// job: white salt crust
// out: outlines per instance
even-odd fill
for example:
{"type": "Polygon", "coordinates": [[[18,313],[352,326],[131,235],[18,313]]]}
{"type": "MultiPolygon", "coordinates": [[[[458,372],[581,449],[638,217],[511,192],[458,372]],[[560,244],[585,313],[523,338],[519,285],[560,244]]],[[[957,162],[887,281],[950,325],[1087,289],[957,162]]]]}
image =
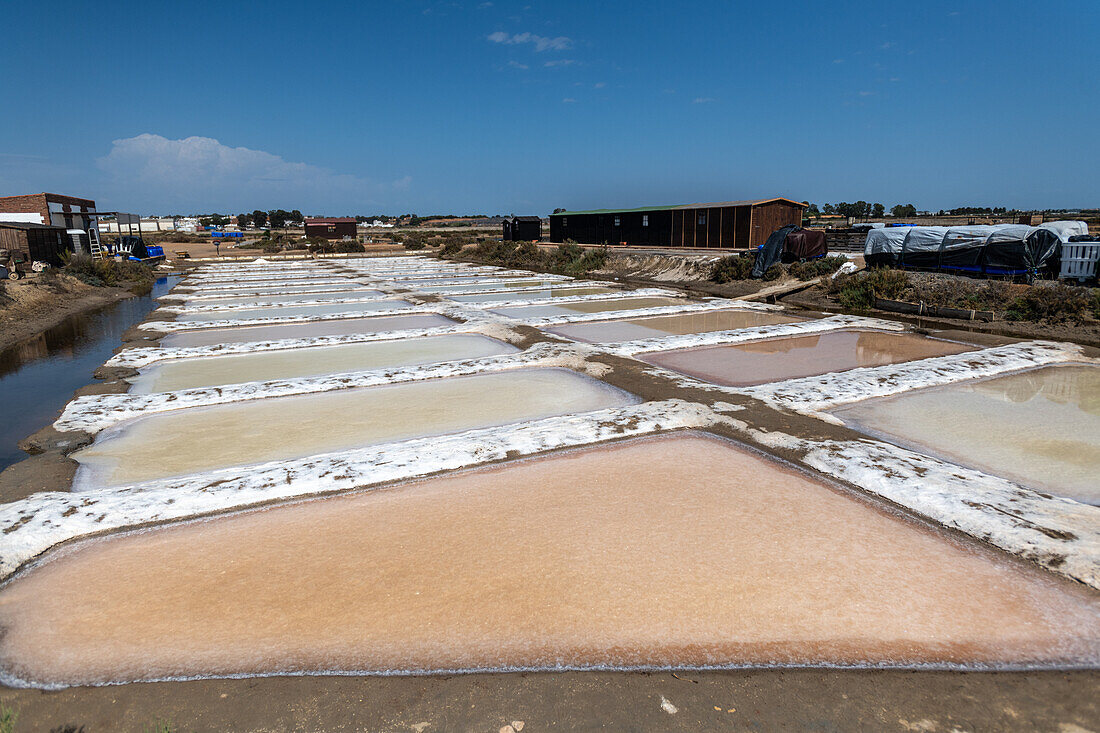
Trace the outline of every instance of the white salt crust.
{"type": "Polygon", "coordinates": [[[893,395],[912,390],[1001,375],[1042,366],[1073,361],[1097,363],[1095,359],[1085,358],[1080,345],[1037,340],[877,367],[866,367],[742,388],[737,391],[765,402],[771,406],[814,416],[839,423],[838,419],[821,413],[842,405],[873,398],[893,395]]]}
{"type": "Polygon", "coordinates": [[[13,573],[20,565],[58,543],[84,535],[139,525],[194,517],[269,501],[374,485],[499,460],[665,430],[705,426],[717,420],[713,412],[701,405],[673,400],[603,410],[441,436],[417,439],[287,461],[278,461],[120,487],[97,489],[80,493],[42,492],[0,507],[0,579],[13,573]]]}
{"type": "Polygon", "coordinates": [[[173,313],[180,315],[213,312],[225,312],[230,313],[243,310],[252,310],[263,308],[298,307],[316,305],[375,302],[394,299],[393,295],[384,293],[377,295],[369,295],[358,297],[314,298],[307,300],[269,302],[257,301],[235,304],[205,304],[163,305],[157,309],[157,313],[173,313]]]}
{"type": "Polygon", "coordinates": [[[344,389],[402,383],[534,367],[562,367],[592,373],[598,377],[603,371],[599,365],[586,363],[586,357],[596,352],[594,348],[580,345],[540,343],[524,352],[472,359],[403,367],[347,372],[328,375],[243,383],[146,394],[108,394],[81,396],[68,403],[54,427],[60,431],[82,431],[95,434],[110,426],[146,415],[195,407],[219,405],[283,396],[313,394],[344,389]]]}

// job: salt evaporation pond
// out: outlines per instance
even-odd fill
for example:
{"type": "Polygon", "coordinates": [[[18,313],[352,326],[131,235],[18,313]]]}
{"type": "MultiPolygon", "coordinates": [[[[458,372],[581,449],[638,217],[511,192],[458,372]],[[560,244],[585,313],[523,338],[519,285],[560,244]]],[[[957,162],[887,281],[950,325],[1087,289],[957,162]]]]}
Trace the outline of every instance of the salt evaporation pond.
{"type": "Polygon", "coordinates": [[[73,544],[54,553],[0,590],[0,667],[7,676],[39,685],[83,684],[194,676],[342,671],[387,672],[579,667],[786,665],[1094,665],[1100,662],[1100,603],[1097,595],[995,552],[912,522],[719,439],[682,434],[585,449],[369,491],[73,544]]]}
{"type": "Polygon", "coordinates": [[[328,315],[339,313],[363,313],[410,308],[413,304],[402,300],[382,300],[378,301],[334,303],[276,307],[262,307],[254,309],[245,309],[210,311],[177,315],[176,321],[184,322],[198,322],[229,319],[242,320],[265,318],[328,315]]]}
{"type": "Polygon", "coordinates": [[[780,338],[735,345],[686,349],[655,353],[644,357],[645,361],[706,381],[727,386],[746,386],[847,370],[859,367],[871,367],[975,350],[973,346],[907,334],[847,330],[811,336],[780,338]]]}
{"type": "Polygon", "coordinates": [[[1083,365],[1048,367],[1002,377],[913,391],[894,397],[870,400],[833,412],[851,426],[909,447],[1021,483],[1026,486],[1091,504],[1100,504],[1100,367],[1083,365]]]}
{"type": "Polygon", "coordinates": [[[416,286],[415,289],[425,292],[445,293],[452,292],[465,292],[500,289],[512,289],[524,287],[543,286],[549,286],[562,283],[557,280],[551,281],[535,279],[525,279],[475,283],[459,285],[416,286]]]}
{"type": "Polygon", "coordinates": [[[579,287],[549,288],[540,290],[518,291],[508,291],[467,295],[453,295],[447,297],[451,300],[469,303],[483,303],[542,298],[566,297],[609,293],[617,291],[613,288],[595,286],[593,287],[579,287]]]}
{"type": "Polygon", "coordinates": [[[102,431],[93,444],[71,455],[80,463],[74,485],[82,490],[105,485],[119,485],[234,466],[303,457],[400,440],[620,406],[637,402],[632,395],[581,374],[563,369],[532,368],[297,396],[280,397],[157,413],[102,431]]]}
{"type": "Polygon", "coordinates": [[[622,299],[586,301],[571,303],[543,304],[500,308],[491,311],[504,316],[520,319],[539,317],[553,317],[583,313],[593,313],[686,304],[691,302],[683,299],[667,297],[627,297],[622,299]]]}
{"type": "Polygon", "coordinates": [[[286,285],[265,280],[258,281],[254,284],[246,282],[229,282],[209,285],[181,284],[178,288],[182,294],[190,297],[195,296],[216,295],[220,294],[233,295],[250,293],[263,294],[288,291],[303,292],[322,290],[330,290],[334,287],[346,287],[357,284],[355,279],[347,277],[324,280],[316,280],[307,284],[286,285]]]}
{"type": "Polygon", "coordinates": [[[291,302],[339,298],[365,298],[383,295],[382,290],[364,289],[343,290],[315,291],[266,295],[220,297],[187,297],[187,305],[239,305],[255,303],[266,303],[291,302]]]}
{"type": "Polygon", "coordinates": [[[516,347],[480,334],[449,334],[440,336],[328,346],[165,361],[142,370],[132,381],[131,393],[142,394],[246,382],[293,378],[381,368],[389,368],[477,358],[516,352],[516,347]]]}
{"type": "Polygon", "coordinates": [[[763,311],[747,310],[728,310],[608,321],[568,324],[545,329],[549,332],[575,340],[593,343],[620,342],[664,336],[731,330],[760,326],[796,322],[804,319],[763,311]]]}
{"type": "Polygon", "coordinates": [[[374,333],[401,330],[433,328],[456,325],[456,321],[438,314],[410,314],[406,315],[355,318],[271,325],[208,329],[170,333],[161,339],[160,345],[164,347],[186,347],[203,346],[226,343],[240,343],[287,339],[374,333]]]}

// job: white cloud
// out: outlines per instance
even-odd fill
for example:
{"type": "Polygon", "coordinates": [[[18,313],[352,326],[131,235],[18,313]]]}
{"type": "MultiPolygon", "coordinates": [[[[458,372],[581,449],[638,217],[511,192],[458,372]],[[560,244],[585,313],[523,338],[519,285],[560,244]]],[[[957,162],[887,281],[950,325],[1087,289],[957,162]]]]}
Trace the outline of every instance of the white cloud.
{"type": "Polygon", "coordinates": [[[702,104],[711,103],[717,100],[711,97],[697,97],[692,100],[692,104],[702,104]]]}
{"type": "Polygon", "coordinates": [[[594,88],[599,89],[606,87],[606,82],[599,82],[594,84],[594,88]]]}
{"type": "Polygon", "coordinates": [[[529,69],[529,65],[512,60],[508,62],[508,66],[512,68],[520,69],[521,70],[525,70],[529,69]]]}
{"type": "Polygon", "coordinates": [[[857,94],[862,97],[871,96],[875,94],[873,91],[861,91],[857,94]]]}
{"type": "Polygon", "coordinates": [[[551,38],[541,36],[527,32],[511,34],[498,30],[487,37],[490,42],[511,45],[533,44],[537,52],[549,50],[566,50],[572,47],[573,42],[570,38],[562,36],[551,38]]]}
{"type": "Polygon", "coordinates": [[[563,103],[575,103],[578,101],[574,98],[571,98],[567,97],[562,100],[563,103]]]}
{"type": "Polygon", "coordinates": [[[546,62],[543,66],[547,67],[568,66],[577,63],[572,59],[560,59],[546,62]]]}
{"type": "Polygon", "coordinates": [[[349,206],[353,202],[373,203],[388,192],[408,189],[413,180],[408,176],[385,184],[306,163],[290,162],[277,155],[260,150],[227,146],[212,138],[194,136],[175,140],[154,134],[145,133],[134,137],[115,140],[109,154],[96,160],[115,195],[136,205],[175,210],[221,210],[251,206],[324,209],[328,206],[349,206]]]}

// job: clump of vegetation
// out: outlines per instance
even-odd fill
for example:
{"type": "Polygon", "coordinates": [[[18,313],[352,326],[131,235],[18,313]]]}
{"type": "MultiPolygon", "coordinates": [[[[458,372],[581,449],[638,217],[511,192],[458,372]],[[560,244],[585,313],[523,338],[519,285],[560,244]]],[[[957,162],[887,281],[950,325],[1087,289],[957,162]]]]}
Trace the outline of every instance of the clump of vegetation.
{"type": "Polygon", "coordinates": [[[1060,283],[1046,284],[1042,283],[1029,287],[1011,302],[1005,312],[1006,321],[1042,321],[1052,323],[1071,322],[1080,322],[1090,315],[1095,317],[1100,300],[1095,293],[1090,293],[1088,288],[1073,287],[1060,283]]]}
{"type": "Polygon", "coordinates": [[[753,267],[755,263],[755,255],[746,252],[721,258],[715,264],[709,278],[714,282],[721,284],[734,281],[749,279],[753,267]]]}
{"type": "Polygon", "coordinates": [[[842,306],[855,311],[864,311],[874,308],[875,298],[892,299],[899,299],[910,286],[908,275],[901,271],[881,268],[839,277],[831,281],[828,288],[830,293],[835,295],[842,306]]]}
{"type": "Polygon", "coordinates": [[[793,277],[801,281],[805,281],[832,274],[849,261],[846,257],[839,255],[834,255],[793,263],[788,266],[788,273],[793,277]]]}
{"type": "Polygon", "coordinates": [[[365,252],[365,248],[364,245],[356,241],[340,241],[335,244],[334,248],[337,253],[358,253],[365,252]]]}
{"type": "Polygon", "coordinates": [[[147,265],[137,262],[112,258],[96,259],[84,254],[73,254],[67,258],[63,271],[90,285],[98,287],[111,286],[127,286],[136,291],[148,291],[155,280],[153,270],[147,265]]]}
{"type": "Polygon", "coordinates": [[[440,251],[440,255],[444,257],[451,257],[457,255],[463,248],[465,246],[463,242],[458,240],[451,240],[442,245],[440,251]]]}
{"type": "Polygon", "coordinates": [[[6,706],[0,706],[0,733],[13,733],[18,714],[13,708],[6,706]]]}
{"type": "MultiPolygon", "coordinates": [[[[792,277],[801,281],[806,281],[836,272],[848,259],[842,256],[829,256],[820,258],[792,263],[787,265],[775,263],[764,273],[763,280],[774,281],[792,277]]],[[[746,252],[722,258],[715,263],[710,276],[711,281],[721,284],[735,281],[751,279],[751,273],[756,261],[756,252],[746,252]]]]}
{"type": "Polygon", "coordinates": [[[464,250],[460,244],[452,245],[443,254],[454,257],[461,253],[464,259],[501,266],[570,275],[579,275],[603,268],[606,262],[607,252],[605,247],[586,249],[571,241],[562,244],[553,250],[543,249],[532,242],[518,243],[485,238],[470,249],[464,250]]]}

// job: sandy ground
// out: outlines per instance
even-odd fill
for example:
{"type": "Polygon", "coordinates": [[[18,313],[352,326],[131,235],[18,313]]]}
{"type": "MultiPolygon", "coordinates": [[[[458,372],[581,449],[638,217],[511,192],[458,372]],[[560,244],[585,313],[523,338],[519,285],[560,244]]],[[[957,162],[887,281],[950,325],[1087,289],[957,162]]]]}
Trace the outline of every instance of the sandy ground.
{"type": "Polygon", "coordinates": [[[948,732],[953,731],[1044,731],[1074,733],[1096,730],[1100,713],[1100,672],[972,673],[809,669],[641,673],[599,672],[483,674],[412,677],[293,677],[136,684],[52,691],[0,689],[0,703],[19,711],[16,731],[49,730],[68,725],[86,732],[150,730],[155,721],[170,722],[172,731],[404,731],[426,733],[437,731],[533,732],[550,730],[667,731],[751,730],[884,731],[948,732]]]}
{"type": "Polygon", "coordinates": [[[55,285],[45,285],[36,274],[17,281],[5,281],[0,292],[0,350],[47,330],[73,314],[94,309],[133,296],[131,292],[123,288],[93,287],[63,273],[58,278],[55,285]]]}

